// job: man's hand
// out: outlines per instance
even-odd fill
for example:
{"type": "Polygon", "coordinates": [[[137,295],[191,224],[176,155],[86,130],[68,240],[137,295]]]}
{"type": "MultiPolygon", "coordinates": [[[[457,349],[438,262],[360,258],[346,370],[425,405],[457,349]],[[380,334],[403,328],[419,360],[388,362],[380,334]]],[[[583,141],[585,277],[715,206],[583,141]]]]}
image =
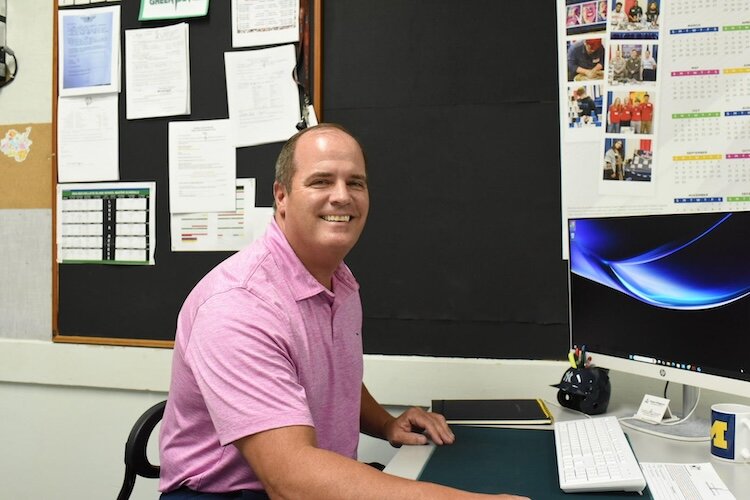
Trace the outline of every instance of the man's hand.
{"type": "Polygon", "coordinates": [[[428,438],[437,445],[450,444],[454,443],[455,437],[442,415],[426,411],[417,407],[412,407],[398,417],[387,422],[384,428],[385,437],[392,446],[398,447],[404,444],[411,445],[422,445],[427,444],[428,438]]]}

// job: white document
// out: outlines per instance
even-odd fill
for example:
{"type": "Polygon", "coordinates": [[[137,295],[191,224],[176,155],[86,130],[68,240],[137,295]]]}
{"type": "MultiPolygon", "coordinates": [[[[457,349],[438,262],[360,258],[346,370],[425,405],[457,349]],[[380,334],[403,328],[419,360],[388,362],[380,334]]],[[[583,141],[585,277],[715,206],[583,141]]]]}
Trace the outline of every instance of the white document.
{"type": "Polygon", "coordinates": [[[119,180],[118,143],[118,94],[108,94],[58,98],[58,117],[57,130],[58,152],[58,182],[79,182],[119,180]]]}
{"type": "Polygon", "coordinates": [[[245,47],[297,42],[299,38],[299,0],[232,0],[232,47],[245,47]]]}
{"type": "Polygon", "coordinates": [[[68,96],[120,92],[120,6],[110,6],[96,8],[58,11],[58,19],[59,31],[58,36],[59,96],[68,96]]]}
{"type": "Polygon", "coordinates": [[[117,183],[61,184],[57,186],[57,209],[56,226],[57,262],[67,264],[102,264],[153,265],[156,246],[156,182],[124,182],[117,183]]]}
{"type": "Polygon", "coordinates": [[[225,53],[225,62],[229,115],[232,127],[235,146],[242,147],[284,141],[297,132],[296,125],[301,118],[298,88],[293,80],[292,73],[296,63],[294,45],[284,45],[277,47],[250,51],[230,52],[225,53]]]}
{"type": "Polygon", "coordinates": [[[272,217],[272,207],[255,207],[255,179],[236,179],[236,210],[226,212],[208,212],[171,215],[171,233],[172,251],[238,251],[254,240],[261,236],[272,217]]]}
{"type": "Polygon", "coordinates": [[[654,500],[688,500],[701,499],[724,500],[734,500],[735,498],[720,478],[711,463],[682,464],[668,463],[640,463],[643,472],[654,500]]]}
{"type": "Polygon", "coordinates": [[[219,212],[235,210],[236,153],[229,140],[230,129],[228,120],[205,120],[201,121],[169,122],[169,187],[170,213],[219,212]]]}
{"type": "Polygon", "coordinates": [[[195,17],[201,17],[207,15],[209,4],[209,0],[185,0],[161,2],[150,0],[141,0],[141,5],[138,18],[140,21],[149,20],[169,19],[195,17]]]}
{"type": "Polygon", "coordinates": [[[133,119],[190,114],[189,30],[187,22],[174,25],[157,28],[125,30],[126,99],[127,119],[133,119]]]}

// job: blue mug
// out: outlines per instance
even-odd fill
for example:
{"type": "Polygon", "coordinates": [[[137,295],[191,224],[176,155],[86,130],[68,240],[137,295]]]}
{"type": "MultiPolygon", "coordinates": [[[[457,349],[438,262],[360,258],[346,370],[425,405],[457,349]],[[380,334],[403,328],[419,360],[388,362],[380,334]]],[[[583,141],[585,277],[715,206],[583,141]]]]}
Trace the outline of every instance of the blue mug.
{"type": "Polygon", "coordinates": [[[734,462],[750,462],[750,406],[735,404],[714,404],[711,408],[711,455],[719,459],[734,462]]]}

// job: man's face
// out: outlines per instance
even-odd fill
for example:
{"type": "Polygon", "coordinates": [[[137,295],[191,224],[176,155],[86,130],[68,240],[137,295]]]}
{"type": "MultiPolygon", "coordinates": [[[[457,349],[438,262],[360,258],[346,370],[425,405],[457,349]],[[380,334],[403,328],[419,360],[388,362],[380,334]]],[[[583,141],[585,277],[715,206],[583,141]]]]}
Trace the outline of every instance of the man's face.
{"type": "Polygon", "coordinates": [[[617,3],[615,7],[616,12],[620,12],[621,10],[622,4],[618,3],[617,3]]]}
{"type": "Polygon", "coordinates": [[[277,208],[276,212],[277,220],[291,246],[306,266],[314,262],[335,263],[343,258],[356,243],[364,227],[369,209],[369,200],[364,157],[356,141],[342,131],[335,129],[322,129],[302,136],[296,146],[295,159],[296,170],[292,178],[290,191],[280,184],[274,184],[274,192],[277,208]]]}

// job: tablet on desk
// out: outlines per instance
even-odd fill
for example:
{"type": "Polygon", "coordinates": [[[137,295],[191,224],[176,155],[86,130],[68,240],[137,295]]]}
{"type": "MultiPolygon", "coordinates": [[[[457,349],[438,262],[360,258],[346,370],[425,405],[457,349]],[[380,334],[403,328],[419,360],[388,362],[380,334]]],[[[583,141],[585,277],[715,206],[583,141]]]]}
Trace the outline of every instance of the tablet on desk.
{"type": "Polygon", "coordinates": [[[432,411],[443,415],[449,424],[462,425],[483,425],[487,426],[504,425],[541,425],[553,423],[553,418],[545,404],[541,399],[447,399],[432,400],[432,411]]]}

